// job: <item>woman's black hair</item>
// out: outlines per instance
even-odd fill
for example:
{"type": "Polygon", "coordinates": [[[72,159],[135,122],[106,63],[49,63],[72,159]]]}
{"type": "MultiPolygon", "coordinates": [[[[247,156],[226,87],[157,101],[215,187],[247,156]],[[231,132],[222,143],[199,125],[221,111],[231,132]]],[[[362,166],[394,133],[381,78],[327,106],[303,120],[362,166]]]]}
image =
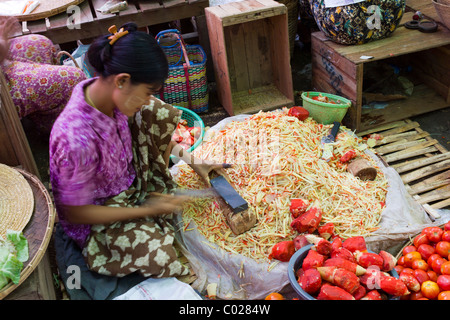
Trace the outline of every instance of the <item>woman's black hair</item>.
{"type": "Polygon", "coordinates": [[[87,55],[90,64],[102,77],[106,77],[122,73],[126,73],[130,74],[132,83],[157,83],[162,85],[168,76],[168,63],[166,55],[159,45],[154,37],[144,32],[138,31],[136,23],[127,23],[120,27],[130,32],[120,38],[112,45],[109,44],[110,40],[108,35],[98,37],[90,46],[87,55]]]}

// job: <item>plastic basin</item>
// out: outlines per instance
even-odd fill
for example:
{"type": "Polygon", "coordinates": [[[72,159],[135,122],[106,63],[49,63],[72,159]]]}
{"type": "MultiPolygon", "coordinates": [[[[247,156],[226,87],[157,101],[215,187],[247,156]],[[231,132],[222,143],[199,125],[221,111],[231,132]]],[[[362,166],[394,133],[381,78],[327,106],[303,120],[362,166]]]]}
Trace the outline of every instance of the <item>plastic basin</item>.
{"type": "Polygon", "coordinates": [[[348,110],[351,106],[351,101],[345,98],[335,95],[327,93],[319,92],[303,92],[301,96],[303,101],[303,107],[308,110],[309,113],[312,118],[319,123],[326,124],[331,124],[336,121],[341,122],[348,110]],[[324,96],[337,103],[328,103],[314,100],[312,98],[320,95],[324,96]]]}
{"type": "MultiPolygon", "coordinates": [[[[296,273],[302,266],[303,261],[306,257],[310,249],[314,245],[310,244],[298,249],[291,258],[288,264],[288,278],[293,288],[298,295],[300,300],[317,300],[312,296],[304,291],[297,281],[296,273]]],[[[391,275],[397,278],[399,277],[397,272],[396,273],[395,269],[389,272],[391,275]]],[[[389,300],[398,300],[401,298],[399,297],[388,296],[389,300]]]]}

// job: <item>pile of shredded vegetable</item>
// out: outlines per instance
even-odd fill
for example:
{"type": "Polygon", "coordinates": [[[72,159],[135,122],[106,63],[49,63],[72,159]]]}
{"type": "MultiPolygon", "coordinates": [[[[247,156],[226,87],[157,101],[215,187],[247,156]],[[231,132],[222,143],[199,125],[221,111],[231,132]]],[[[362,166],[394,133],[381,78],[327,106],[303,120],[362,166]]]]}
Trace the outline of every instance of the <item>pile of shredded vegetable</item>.
{"type": "MultiPolygon", "coordinates": [[[[373,160],[363,152],[365,144],[361,144],[362,140],[349,132],[341,129],[334,144],[334,157],[328,163],[320,158],[322,153],[321,138],[329,133],[331,126],[319,124],[310,118],[304,121],[287,115],[287,109],[272,112],[260,112],[241,122],[232,122],[204,142],[193,152],[196,157],[213,161],[217,163],[232,163],[232,167],[226,170],[237,191],[249,203],[249,210],[253,210],[257,217],[257,225],[245,233],[237,236],[232,233],[215,199],[195,199],[186,204],[183,212],[184,232],[191,230],[194,222],[198,230],[206,239],[227,251],[236,253],[259,260],[267,258],[273,245],[281,241],[293,239],[297,234],[290,226],[292,219],[289,209],[291,198],[307,199],[312,204],[317,200],[322,210],[321,225],[330,222],[335,224],[335,232],[343,238],[359,235],[366,236],[376,230],[381,218],[387,191],[387,181],[382,172],[373,160]],[[346,165],[339,162],[339,158],[350,149],[357,150],[357,155],[367,159],[377,168],[378,174],[374,181],[362,181],[346,171],[346,165]]],[[[187,165],[183,163],[174,178],[181,188],[194,189],[201,189],[206,187],[199,176],[187,165]]]]}

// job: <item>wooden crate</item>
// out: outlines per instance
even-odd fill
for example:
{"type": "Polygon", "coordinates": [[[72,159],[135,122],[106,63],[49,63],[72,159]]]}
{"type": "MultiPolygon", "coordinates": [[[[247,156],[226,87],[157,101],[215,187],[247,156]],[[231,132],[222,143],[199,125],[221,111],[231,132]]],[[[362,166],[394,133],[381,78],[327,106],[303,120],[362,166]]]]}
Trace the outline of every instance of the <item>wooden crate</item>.
{"type": "Polygon", "coordinates": [[[352,105],[343,121],[346,126],[357,131],[363,130],[386,123],[406,119],[410,117],[450,106],[450,31],[440,24],[437,33],[425,33],[408,29],[403,26],[405,22],[411,20],[414,12],[418,10],[425,11],[438,21],[436,13],[430,10],[428,4],[418,1],[407,0],[408,8],[398,28],[390,37],[360,45],[349,46],[337,44],[326,38],[322,32],[316,32],[312,34],[312,85],[315,90],[340,95],[352,100],[352,105]],[[383,62],[390,63],[394,59],[409,64],[414,69],[414,79],[416,83],[412,96],[405,99],[388,102],[387,106],[381,109],[363,109],[363,84],[366,76],[364,72],[371,64],[383,62]],[[360,57],[369,56],[374,58],[366,60],[360,57]]]}
{"type": "Polygon", "coordinates": [[[289,107],[294,104],[293,88],[290,62],[289,43],[286,5],[270,0],[247,0],[206,8],[205,10],[218,94],[219,101],[230,115],[246,113],[254,113],[260,110],[270,110],[285,106],[289,107]]]}
{"type": "Polygon", "coordinates": [[[387,124],[357,133],[361,137],[375,133],[379,134],[384,138],[378,141],[374,149],[388,165],[395,169],[399,174],[407,190],[416,201],[422,205],[427,213],[433,218],[440,218],[435,209],[450,209],[450,152],[445,149],[437,140],[432,138],[429,133],[421,129],[419,123],[407,119],[387,124]]]}

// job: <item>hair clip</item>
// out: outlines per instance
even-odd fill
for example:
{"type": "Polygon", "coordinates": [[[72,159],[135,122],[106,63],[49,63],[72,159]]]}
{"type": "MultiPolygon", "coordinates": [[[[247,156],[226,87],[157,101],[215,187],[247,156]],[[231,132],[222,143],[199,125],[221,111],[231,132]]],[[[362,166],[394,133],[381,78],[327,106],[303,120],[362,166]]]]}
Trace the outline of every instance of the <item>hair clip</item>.
{"type": "Polygon", "coordinates": [[[125,32],[123,28],[122,28],[118,31],[116,26],[114,25],[112,25],[112,26],[108,28],[108,30],[112,35],[107,38],[111,40],[109,43],[111,46],[119,39],[129,33],[127,29],[125,32]]]}

